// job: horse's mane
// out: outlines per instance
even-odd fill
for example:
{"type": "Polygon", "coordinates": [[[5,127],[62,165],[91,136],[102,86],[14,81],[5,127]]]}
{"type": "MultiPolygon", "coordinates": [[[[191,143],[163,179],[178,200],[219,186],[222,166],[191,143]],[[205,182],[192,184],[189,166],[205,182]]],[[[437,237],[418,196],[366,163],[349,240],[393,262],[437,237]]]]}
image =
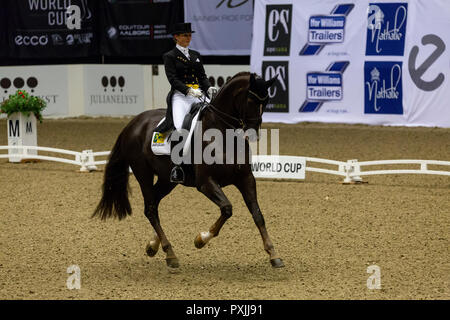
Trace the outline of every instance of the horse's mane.
{"type": "Polygon", "coordinates": [[[219,89],[219,92],[223,90],[225,88],[226,88],[229,83],[234,79],[241,76],[247,76],[251,74],[250,72],[246,71],[243,71],[239,72],[227,80],[223,86],[219,89]]]}
{"type": "Polygon", "coordinates": [[[225,85],[227,84],[235,78],[241,76],[251,75],[250,74],[250,72],[244,71],[240,72],[239,72],[232,77],[227,80],[225,84],[225,85]]]}

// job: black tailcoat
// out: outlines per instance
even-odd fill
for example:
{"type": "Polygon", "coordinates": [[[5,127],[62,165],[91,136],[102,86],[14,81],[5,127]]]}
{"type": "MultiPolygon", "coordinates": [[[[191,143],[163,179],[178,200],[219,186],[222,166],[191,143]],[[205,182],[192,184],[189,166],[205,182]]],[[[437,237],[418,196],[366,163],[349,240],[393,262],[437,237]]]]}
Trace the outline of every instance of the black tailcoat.
{"type": "Polygon", "coordinates": [[[171,86],[171,89],[167,97],[167,109],[165,121],[158,126],[154,131],[161,132],[165,132],[174,128],[172,112],[172,97],[175,90],[177,90],[186,95],[190,85],[198,85],[201,90],[206,93],[208,89],[211,85],[205,73],[201,57],[198,51],[189,49],[190,60],[179,50],[176,47],[163,55],[165,70],[166,75],[171,86]]]}

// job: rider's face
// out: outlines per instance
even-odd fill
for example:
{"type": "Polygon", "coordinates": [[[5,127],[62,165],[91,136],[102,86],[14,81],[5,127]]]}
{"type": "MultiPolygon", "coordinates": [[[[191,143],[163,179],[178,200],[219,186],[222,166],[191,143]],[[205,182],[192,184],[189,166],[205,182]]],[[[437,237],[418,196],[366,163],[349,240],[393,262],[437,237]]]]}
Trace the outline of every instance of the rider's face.
{"type": "Polygon", "coordinates": [[[176,39],[177,44],[183,47],[188,47],[190,43],[192,35],[191,33],[182,33],[184,34],[180,34],[174,35],[175,41],[176,39]]]}

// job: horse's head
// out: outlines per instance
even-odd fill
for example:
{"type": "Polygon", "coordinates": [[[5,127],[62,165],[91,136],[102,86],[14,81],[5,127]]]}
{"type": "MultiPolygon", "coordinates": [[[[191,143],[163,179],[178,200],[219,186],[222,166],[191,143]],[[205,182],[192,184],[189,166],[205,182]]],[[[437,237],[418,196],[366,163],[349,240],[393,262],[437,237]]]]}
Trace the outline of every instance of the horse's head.
{"type": "Polygon", "coordinates": [[[247,105],[245,109],[243,120],[244,120],[244,130],[253,129],[256,134],[249,134],[249,139],[252,141],[259,138],[259,129],[261,125],[262,121],[262,116],[264,109],[268,102],[269,98],[269,89],[274,83],[277,78],[277,75],[271,79],[267,81],[253,73],[250,74],[248,93],[247,96],[247,105]]]}

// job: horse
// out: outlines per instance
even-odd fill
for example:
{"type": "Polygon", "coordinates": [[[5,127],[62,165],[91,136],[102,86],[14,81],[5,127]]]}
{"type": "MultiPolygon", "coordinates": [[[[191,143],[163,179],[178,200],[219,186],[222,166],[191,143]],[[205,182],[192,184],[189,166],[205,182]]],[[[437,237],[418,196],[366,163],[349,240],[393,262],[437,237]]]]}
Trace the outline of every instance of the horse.
{"type": "MultiPolygon", "coordinates": [[[[177,184],[170,182],[169,176],[174,165],[169,155],[155,155],[150,148],[151,141],[154,130],[165,114],[165,109],[143,111],[130,121],[119,135],[109,156],[104,172],[104,178],[102,186],[102,196],[92,216],[102,219],[114,217],[120,220],[131,214],[132,210],[128,197],[129,187],[129,167],[139,183],[144,200],[144,213],[154,230],[153,237],[146,247],[146,254],[151,257],[155,256],[160,245],[166,254],[166,263],[169,268],[179,268],[178,259],[160,224],[158,209],[160,201],[174,189],[177,184]],[[154,184],[154,175],[158,178],[154,184]]],[[[223,225],[232,215],[232,205],[222,190],[224,186],[233,185],[240,191],[262,238],[264,249],[269,255],[271,265],[275,268],[284,267],[284,263],[275,250],[265,225],[265,221],[258,204],[255,178],[252,173],[250,156],[246,152],[245,163],[208,164],[204,163],[190,165],[191,173],[182,185],[195,188],[219,207],[220,216],[207,232],[201,232],[195,237],[194,246],[199,249],[205,246],[211,238],[218,236],[223,225]]],[[[269,98],[269,90],[277,77],[266,81],[252,72],[239,72],[226,82],[212,100],[206,105],[199,118],[202,122],[202,130],[217,129],[225,135],[226,129],[259,130],[262,122],[262,115],[269,98]]],[[[212,142],[202,141],[202,151],[212,142]]],[[[245,145],[248,150],[248,137],[245,137],[245,145]]]]}

